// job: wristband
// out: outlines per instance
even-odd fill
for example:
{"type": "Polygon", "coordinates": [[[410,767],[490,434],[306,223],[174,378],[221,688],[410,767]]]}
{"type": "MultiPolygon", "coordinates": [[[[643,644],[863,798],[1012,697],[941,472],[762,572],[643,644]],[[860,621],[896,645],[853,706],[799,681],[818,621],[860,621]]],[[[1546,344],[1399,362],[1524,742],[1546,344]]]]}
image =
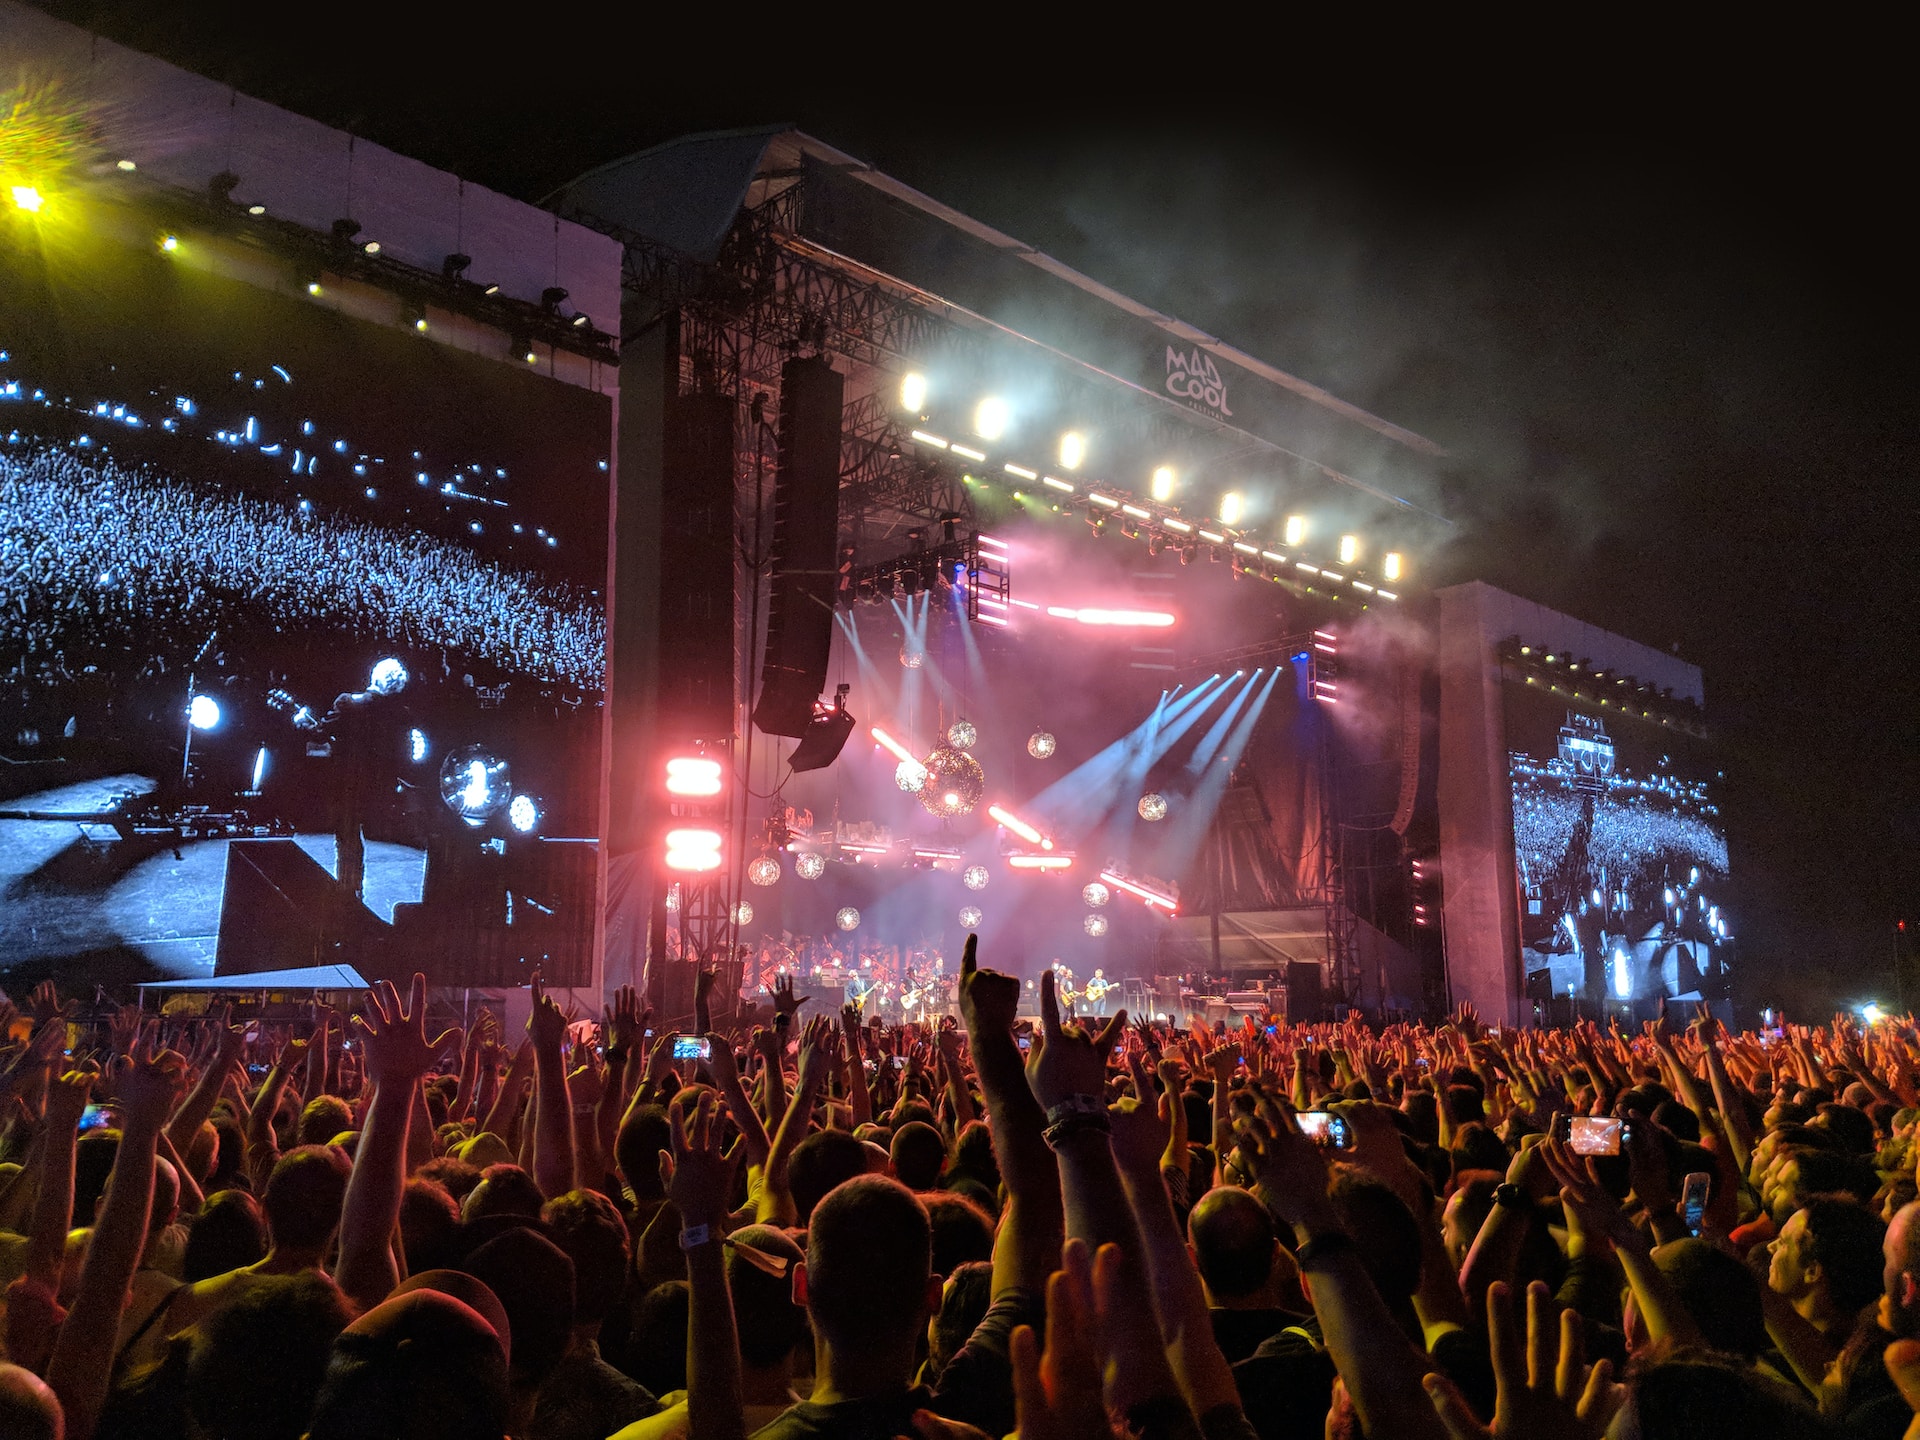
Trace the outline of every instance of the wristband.
{"type": "Polygon", "coordinates": [[[1529,1207],[1530,1202],[1526,1193],[1519,1185],[1509,1182],[1503,1182],[1494,1188],[1491,1198],[1494,1205],[1510,1209],[1521,1210],[1529,1207]]]}
{"type": "Polygon", "coordinates": [[[711,1227],[707,1223],[682,1229],[678,1238],[679,1247],[685,1252],[710,1243],[713,1238],[711,1227]]]}
{"type": "Polygon", "coordinates": [[[1043,1138],[1050,1147],[1057,1149],[1064,1142],[1084,1133],[1095,1133],[1106,1135],[1111,1133],[1111,1120],[1103,1109],[1097,1112],[1078,1112],[1067,1116],[1043,1130],[1043,1138]]]}
{"type": "Polygon", "coordinates": [[[791,1012],[783,1011],[777,1011],[773,1022],[776,1030],[784,1030],[789,1027],[792,1017],[791,1012]]]}
{"type": "Polygon", "coordinates": [[[1096,1114],[1104,1117],[1107,1112],[1107,1105],[1103,1096],[1083,1093],[1073,1093],[1065,1096],[1056,1104],[1047,1110],[1045,1118],[1048,1126],[1055,1126],[1073,1116],[1096,1114]]]}
{"type": "Polygon", "coordinates": [[[1340,1230],[1327,1230],[1314,1235],[1298,1247],[1294,1256],[1297,1267],[1303,1272],[1311,1271],[1327,1258],[1357,1251],[1357,1246],[1351,1236],[1340,1230]]]}

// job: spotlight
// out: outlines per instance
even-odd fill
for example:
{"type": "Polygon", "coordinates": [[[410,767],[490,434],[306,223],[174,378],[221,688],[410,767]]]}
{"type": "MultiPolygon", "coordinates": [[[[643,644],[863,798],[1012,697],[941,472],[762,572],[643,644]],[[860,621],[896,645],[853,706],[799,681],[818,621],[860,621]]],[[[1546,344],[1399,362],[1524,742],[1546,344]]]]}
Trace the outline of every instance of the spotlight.
{"type": "Polygon", "coordinates": [[[402,319],[418,332],[425,333],[428,328],[427,314],[424,304],[416,301],[404,302],[401,309],[402,319]]]}
{"type": "Polygon", "coordinates": [[[11,197],[17,208],[30,213],[40,213],[44,203],[44,196],[36,187],[29,185],[13,185],[11,189],[11,197]]]}
{"type": "Polygon", "coordinates": [[[296,272],[296,282],[311,296],[318,296],[323,292],[322,279],[322,272],[319,267],[309,264],[302,264],[296,272]]]}
{"type": "Polygon", "coordinates": [[[1156,822],[1164,818],[1168,810],[1168,803],[1162,794],[1150,792],[1141,797],[1137,805],[1137,811],[1141,818],[1150,822],[1156,822]]]}
{"type": "Polygon", "coordinates": [[[453,813],[470,826],[477,827],[505,806],[511,798],[510,768],[507,762],[478,745],[469,745],[449,752],[440,768],[440,788],[443,801],[453,813]]]}
{"type": "Polygon", "coordinates": [[[584,328],[590,326],[590,317],[583,313],[576,313],[572,318],[571,323],[574,328],[584,328]]]}
{"type": "Polygon", "coordinates": [[[355,237],[362,228],[358,221],[347,217],[343,217],[332,221],[331,233],[335,242],[343,247],[352,245],[355,237]]]}
{"type": "Polygon", "coordinates": [[[723,837],[718,831],[705,828],[681,828],[667,832],[665,837],[666,851],[664,862],[669,869],[686,872],[714,871],[721,867],[723,837]]]}
{"type": "Polygon", "coordinates": [[[1088,937],[1097,938],[1105,936],[1109,927],[1109,922],[1105,916],[1096,913],[1085,916],[1083,920],[1083,928],[1088,937]]]}
{"type": "Polygon", "coordinates": [[[1150,496],[1156,501],[1163,503],[1170,501],[1175,491],[1177,481],[1175,472],[1171,467],[1161,466],[1152,471],[1150,496]]]}
{"type": "Polygon", "coordinates": [[[960,910],[957,917],[962,929],[973,930],[979,926],[983,917],[982,912],[977,906],[967,905],[960,910]]]}
{"type": "Polygon", "coordinates": [[[247,212],[250,216],[259,217],[266,215],[266,205],[257,203],[247,207],[247,212]]]}
{"type": "Polygon", "coordinates": [[[1058,456],[1059,464],[1066,469],[1076,469],[1083,463],[1086,451],[1086,441],[1079,433],[1070,431],[1062,435],[1059,443],[1058,456]]]}
{"type": "Polygon", "coordinates": [[[798,855],[795,861],[795,869],[800,878],[808,880],[818,879],[825,871],[825,859],[817,853],[806,852],[798,855]]]}
{"type": "Polygon", "coordinates": [[[363,253],[369,256],[374,256],[379,254],[382,248],[380,242],[376,241],[366,241],[362,247],[363,253]]]}
{"type": "Polygon", "coordinates": [[[179,244],[178,237],[170,233],[162,236],[158,246],[164,251],[170,253],[177,251],[179,244]]]}
{"type": "Polygon", "coordinates": [[[1351,565],[1357,561],[1360,551],[1360,545],[1357,537],[1349,534],[1341,537],[1339,548],[1339,557],[1342,564],[1351,565]]]}
{"type": "Polygon", "coordinates": [[[1388,552],[1383,558],[1382,575],[1390,581],[1397,581],[1402,578],[1403,568],[1403,560],[1400,552],[1388,552]]]}
{"type": "Polygon", "coordinates": [[[417,764],[425,761],[429,757],[430,747],[428,738],[422,730],[413,727],[408,734],[408,752],[410,760],[417,764]]]}
{"type": "Polygon", "coordinates": [[[549,286],[542,291],[540,302],[541,309],[548,314],[557,314],[559,305],[567,299],[569,292],[565,287],[549,286]]]}
{"type": "Polygon", "coordinates": [[[1287,517],[1284,527],[1284,542],[1289,546],[1297,547],[1303,543],[1308,532],[1306,517],[1296,514],[1287,517]]]}
{"type": "Polygon", "coordinates": [[[441,274],[442,278],[450,281],[461,279],[472,263],[472,257],[460,252],[450,252],[443,258],[441,274]]]}
{"type": "Polygon", "coordinates": [[[538,804],[532,797],[524,794],[514,795],[508,806],[508,818],[512,829],[523,834],[532,833],[538,826],[541,816],[538,804]]]}
{"type": "Polygon", "coordinates": [[[974,431],[983,438],[991,441],[1000,439],[1005,433],[1009,418],[1008,407],[1004,401],[996,397],[989,397],[980,401],[976,409],[974,419],[974,431]]]}
{"type": "Polygon", "coordinates": [[[1218,511],[1218,517],[1222,523],[1231,526],[1238,525],[1242,516],[1244,507],[1243,497],[1238,492],[1229,492],[1221,498],[1218,511]]]}
{"type": "Polygon", "coordinates": [[[137,170],[137,163],[131,159],[122,159],[117,162],[117,168],[124,172],[132,172],[137,170]]]}
{"type": "Polygon", "coordinates": [[[779,862],[770,856],[763,855],[757,858],[748,866],[747,875],[749,882],[757,886],[766,887],[774,885],[780,879],[782,872],[779,862]]]}
{"type": "Polygon", "coordinates": [[[990,876],[988,869],[982,865],[977,864],[966,867],[962,875],[962,882],[968,889],[977,891],[984,888],[989,884],[990,876]]]}
{"type": "Polygon", "coordinates": [[[900,386],[900,404],[903,409],[917,415],[924,410],[928,387],[926,378],[918,372],[910,372],[902,378],[900,386]]]}
{"type": "Polygon", "coordinates": [[[210,695],[193,695],[188,708],[188,719],[193,728],[205,731],[210,730],[219,725],[222,717],[221,707],[210,695]]]}
{"type": "Polygon", "coordinates": [[[1031,757],[1041,759],[1051,757],[1055,752],[1057,745],[1055,736],[1051,732],[1039,731],[1030,736],[1027,748],[1031,757]]]}
{"type": "Polygon", "coordinates": [[[666,789],[673,794],[692,797],[711,797],[721,794],[723,769],[719,761],[703,756],[675,756],[666,761],[666,789]]]}
{"type": "Polygon", "coordinates": [[[522,333],[510,337],[509,352],[529,364],[537,364],[539,358],[530,338],[522,333]]]}

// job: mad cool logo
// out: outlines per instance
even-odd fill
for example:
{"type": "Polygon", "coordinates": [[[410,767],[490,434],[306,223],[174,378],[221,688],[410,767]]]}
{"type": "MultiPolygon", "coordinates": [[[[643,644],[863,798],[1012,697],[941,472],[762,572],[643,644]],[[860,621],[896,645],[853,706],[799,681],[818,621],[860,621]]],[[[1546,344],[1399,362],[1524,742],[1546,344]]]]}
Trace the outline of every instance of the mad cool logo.
{"type": "Polygon", "coordinates": [[[1166,350],[1166,390],[1172,396],[1198,405],[1216,413],[1220,417],[1230,417],[1232,413],[1228,407],[1225,382],[1211,357],[1198,348],[1186,355],[1170,346],[1166,350]]]}

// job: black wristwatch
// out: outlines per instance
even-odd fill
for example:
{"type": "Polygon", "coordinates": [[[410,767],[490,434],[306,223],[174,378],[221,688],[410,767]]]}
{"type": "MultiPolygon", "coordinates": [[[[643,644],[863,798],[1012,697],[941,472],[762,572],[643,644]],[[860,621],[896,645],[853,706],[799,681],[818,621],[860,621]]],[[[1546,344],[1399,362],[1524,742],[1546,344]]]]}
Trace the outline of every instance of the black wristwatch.
{"type": "Polygon", "coordinates": [[[1509,1182],[1503,1182],[1494,1188],[1491,1198],[1494,1205],[1504,1208],[1519,1210],[1529,1208],[1530,1201],[1526,1193],[1519,1185],[1509,1182]]]}

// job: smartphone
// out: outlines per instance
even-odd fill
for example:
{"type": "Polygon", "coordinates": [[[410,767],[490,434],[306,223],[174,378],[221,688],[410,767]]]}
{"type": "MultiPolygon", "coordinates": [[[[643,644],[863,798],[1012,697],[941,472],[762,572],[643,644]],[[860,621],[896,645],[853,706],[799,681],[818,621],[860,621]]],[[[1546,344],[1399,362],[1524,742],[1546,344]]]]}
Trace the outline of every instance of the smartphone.
{"type": "Polygon", "coordinates": [[[705,1060],[710,1059],[711,1050],[710,1041],[704,1036],[679,1035],[675,1037],[672,1050],[672,1058],[677,1060],[694,1059],[705,1060]]]}
{"type": "Polygon", "coordinates": [[[1416,1064],[1418,1068],[1425,1069],[1430,1067],[1430,1062],[1425,1056],[1417,1057],[1416,1064]]]}
{"type": "Polygon", "coordinates": [[[892,1057],[892,1067],[896,1070],[901,1070],[905,1068],[906,1060],[903,1056],[896,1055],[892,1057]]]}
{"type": "Polygon", "coordinates": [[[1019,1049],[1024,1052],[1029,1051],[1031,1047],[1031,1037],[1026,1035],[1017,1036],[1017,1044],[1019,1049]]]}
{"type": "Polygon", "coordinates": [[[90,1104],[85,1107],[77,1128],[80,1133],[110,1125],[113,1119],[112,1107],[95,1104],[90,1104]]]}
{"type": "Polygon", "coordinates": [[[649,1039],[654,1038],[655,1031],[650,1028],[644,1031],[644,1038],[649,1039]]]}
{"type": "Polygon", "coordinates": [[[1680,1204],[1682,1216],[1690,1235],[1697,1237],[1701,1234],[1705,1209],[1710,1197],[1711,1177],[1708,1172],[1694,1172],[1687,1175],[1683,1185],[1680,1204]]]}
{"type": "Polygon", "coordinates": [[[1561,1115],[1558,1124],[1559,1137],[1578,1155],[1618,1155],[1632,1134],[1627,1120],[1613,1117],[1573,1116],[1561,1115]]]}
{"type": "Polygon", "coordinates": [[[1298,1126],[1302,1133],[1319,1144],[1336,1150],[1347,1151],[1353,1148],[1351,1128],[1343,1117],[1324,1112],[1305,1111],[1297,1113],[1298,1126]]]}

